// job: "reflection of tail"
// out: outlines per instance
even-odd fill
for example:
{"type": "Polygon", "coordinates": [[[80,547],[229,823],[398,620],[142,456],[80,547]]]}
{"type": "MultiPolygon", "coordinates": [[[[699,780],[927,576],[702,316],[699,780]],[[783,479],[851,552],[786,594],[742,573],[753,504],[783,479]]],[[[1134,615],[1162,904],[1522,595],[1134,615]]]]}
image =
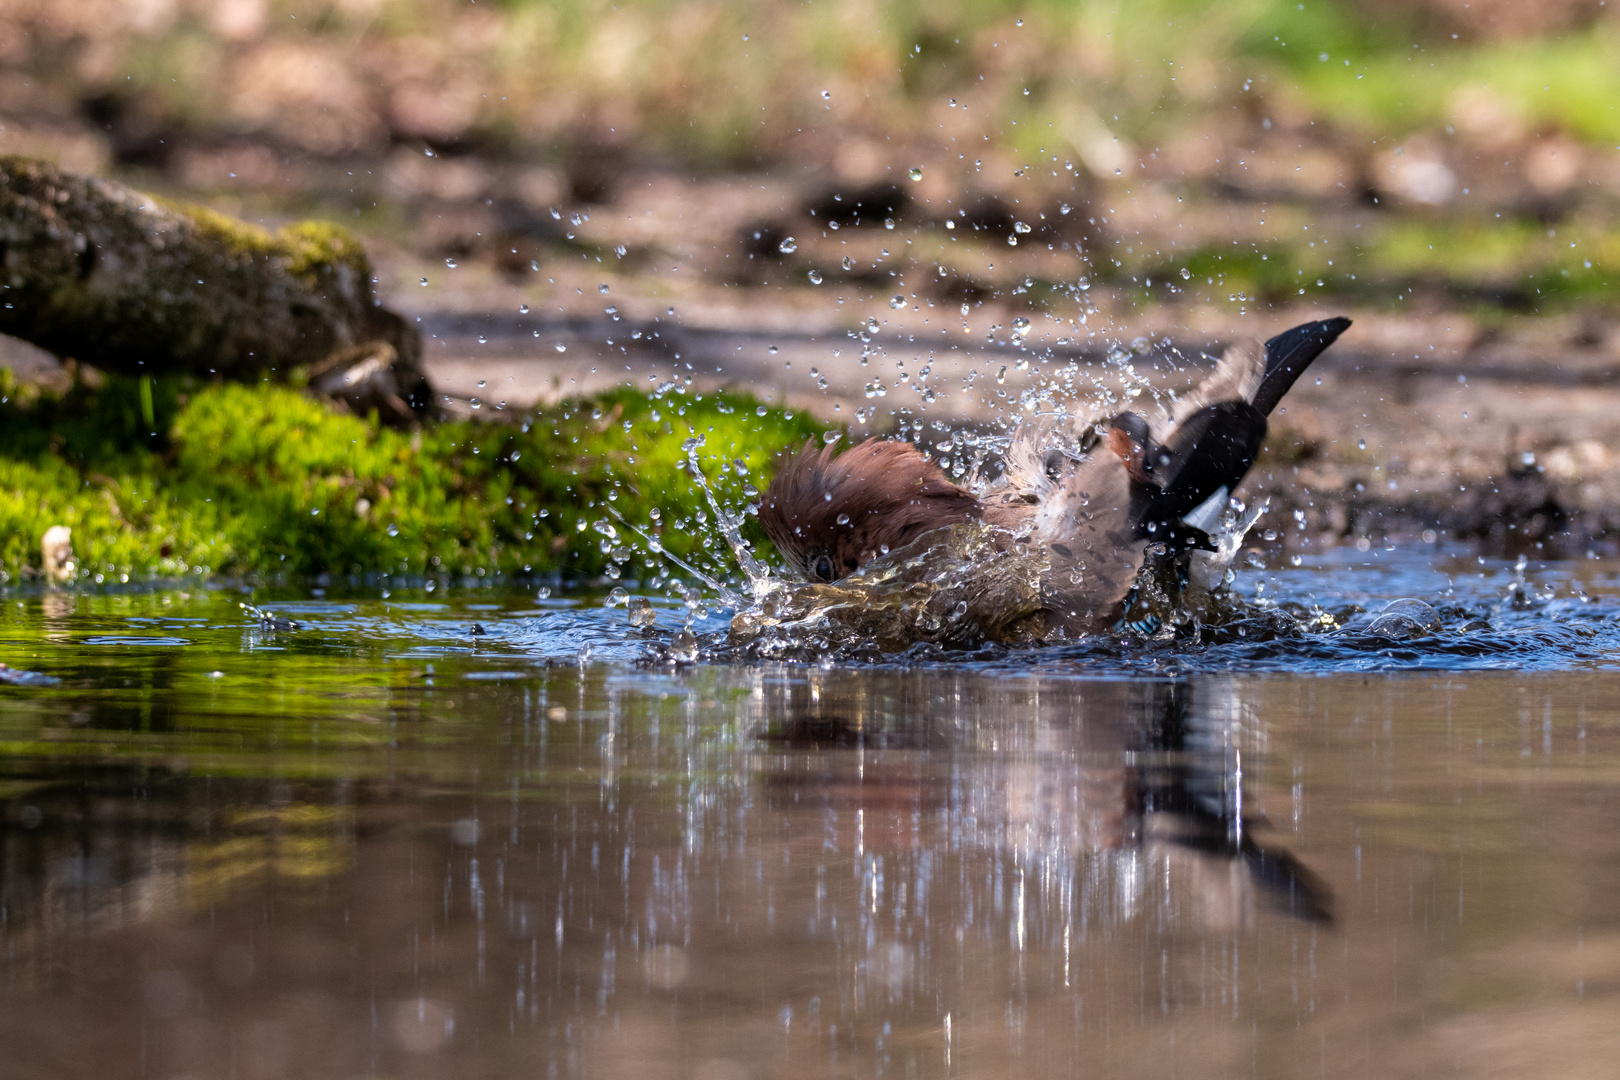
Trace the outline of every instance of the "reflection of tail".
{"type": "Polygon", "coordinates": [[[1227,820],[1184,802],[1180,810],[1162,810],[1150,816],[1149,837],[1167,853],[1179,852],[1189,870],[1195,893],[1201,893],[1210,910],[1224,912],[1227,918],[1246,919],[1252,912],[1254,897],[1272,910],[1313,923],[1332,924],[1332,889],[1319,876],[1288,851],[1256,844],[1245,827],[1241,836],[1233,836],[1227,820]]]}
{"type": "Polygon", "coordinates": [[[1249,873],[1275,906],[1286,913],[1308,921],[1329,924],[1333,922],[1331,889],[1323,879],[1288,851],[1261,847],[1246,838],[1240,852],[1249,873]]]}

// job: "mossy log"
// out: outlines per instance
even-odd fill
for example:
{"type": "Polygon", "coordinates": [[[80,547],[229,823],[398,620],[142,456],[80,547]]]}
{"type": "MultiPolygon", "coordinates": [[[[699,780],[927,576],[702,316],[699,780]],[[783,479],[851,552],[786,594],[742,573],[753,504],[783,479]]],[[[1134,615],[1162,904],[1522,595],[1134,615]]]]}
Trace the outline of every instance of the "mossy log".
{"type": "Polygon", "coordinates": [[[101,370],[129,374],[248,378],[303,369],[313,385],[362,409],[376,407],[399,419],[428,405],[427,383],[420,373],[420,339],[414,327],[380,305],[373,292],[372,268],[358,240],[338,225],[307,220],[273,233],[200,207],[177,204],[106,179],[75,175],[38,160],[0,155],[0,331],[101,370]]]}

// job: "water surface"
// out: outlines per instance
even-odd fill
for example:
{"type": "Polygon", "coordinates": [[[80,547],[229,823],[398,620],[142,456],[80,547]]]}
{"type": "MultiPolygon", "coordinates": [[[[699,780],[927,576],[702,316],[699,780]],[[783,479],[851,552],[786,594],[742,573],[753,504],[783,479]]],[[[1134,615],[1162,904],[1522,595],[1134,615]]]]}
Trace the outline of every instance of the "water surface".
{"type": "MultiPolygon", "coordinates": [[[[1607,562],[1529,564],[1517,589],[1512,565],[1428,551],[1338,553],[1278,571],[1248,570],[1238,587],[1347,628],[1281,636],[1265,611],[1204,647],[1126,641],[860,665],[662,663],[656,643],[597,600],[474,588],[274,597],[221,589],[9,596],[0,611],[0,661],[40,676],[0,688],[0,1074],[24,1077],[634,1077],[1607,1075],[1620,1054],[1620,833],[1620,577],[1607,562]],[[1364,632],[1373,614],[1401,595],[1432,604],[1442,628],[1394,639],[1364,632]]],[[[660,605],[663,633],[681,626],[684,607],[660,605]]],[[[696,627],[718,635],[724,612],[696,627]]]]}

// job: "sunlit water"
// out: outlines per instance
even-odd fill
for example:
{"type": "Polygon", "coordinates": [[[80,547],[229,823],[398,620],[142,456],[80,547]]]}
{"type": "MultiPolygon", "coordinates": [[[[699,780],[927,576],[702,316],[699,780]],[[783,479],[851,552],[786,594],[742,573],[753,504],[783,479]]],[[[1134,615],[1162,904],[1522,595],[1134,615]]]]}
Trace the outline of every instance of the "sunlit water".
{"type": "Polygon", "coordinates": [[[483,588],[279,600],[224,590],[10,596],[0,608],[0,660],[31,675],[0,690],[0,1075],[27,1077],[671,1077],[1609,1075],[1620,1054],[1620,830],[1620,569],[1604,562],[1513,565],[1427,549],[1331,553],[1296,568],[1240,574],[1248,614],[1199,645],[1120,638],[1034,650],[921,651],[878,663],[794,664],[724,661],[728,611],[710,611],[694,625],[699,663],[667,659],[688,611],[659,601],[653,627],[631,630],[625,608],[483,588]],[[1401,596],[1433,606],[1439,629],[1368,632],[1374,616],[1401,596]]]}

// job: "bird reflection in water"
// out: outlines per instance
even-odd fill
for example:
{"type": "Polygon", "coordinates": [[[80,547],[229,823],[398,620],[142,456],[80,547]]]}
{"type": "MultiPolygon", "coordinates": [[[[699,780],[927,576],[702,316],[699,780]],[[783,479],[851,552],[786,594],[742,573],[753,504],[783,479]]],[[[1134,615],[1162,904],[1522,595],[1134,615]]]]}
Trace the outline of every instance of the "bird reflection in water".
{"type": "Polygon", "coordinates": [[[927,846],[929,829],[945,829],[931,841],[960,855],[999,854],[1050,882],[1055,871],[1073,871],[1079,880],[1080,905],[1109,920],[1139,915],[1148,872],[1163,874],[1171,913],[1208,932],[1249,926],[1263,910],[1315,923],[1332,922],[1331,892],[1325,882],[1286,850],[1263,839],[1269,827],[1263,815],[1245,802],[1244,746],[1252,741],[1248,708],[1223,681],[1123,682],[1023,679],[1002,683],[972,679],[942,694],[937,671],[924,680],[897,672],[889,682],[805,679],[782,688],[779,710],[760,736],[765,746],[796,753],[773,758],[766,782],[776,804],[821,803],[863,834],[849,841],[867,849],[927,846]]]}

